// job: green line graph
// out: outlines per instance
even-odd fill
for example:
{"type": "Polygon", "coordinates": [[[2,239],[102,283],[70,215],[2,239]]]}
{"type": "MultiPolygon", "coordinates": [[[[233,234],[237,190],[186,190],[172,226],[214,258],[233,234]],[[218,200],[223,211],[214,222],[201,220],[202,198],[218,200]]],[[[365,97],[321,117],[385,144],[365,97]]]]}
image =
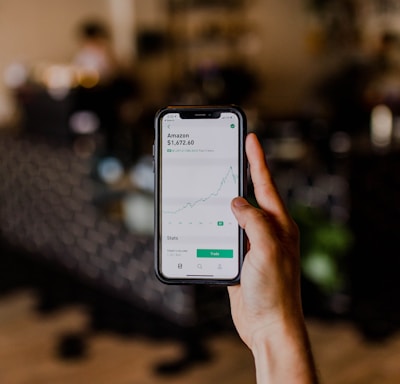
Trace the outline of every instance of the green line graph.
{"type": "Polygon", "coordinates": [[[235,174],[232,166],[230,166],[228,170],[224,176],[221,180],[216,190],[212,192],[208,195],[200,198],[194,201],[185,203],[180,207],[174,210],[163,210],[163,214],[176,214],[181,212],[187,209],[195,208],[198,204],[204,203],[213,198],[218,197],[221,191],[230,178],[231,178],[234,184],[237,184],[238,177],[239,176],[235,174]]]}

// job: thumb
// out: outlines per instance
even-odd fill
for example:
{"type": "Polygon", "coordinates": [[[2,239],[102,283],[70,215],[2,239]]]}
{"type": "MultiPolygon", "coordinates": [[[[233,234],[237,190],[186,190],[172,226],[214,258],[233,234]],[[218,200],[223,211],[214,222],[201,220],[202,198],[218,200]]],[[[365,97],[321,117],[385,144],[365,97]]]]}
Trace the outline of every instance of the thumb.
{"type": "Polygon", "coordinates": [[[263,243],[266,239],[271,234],[270,221],[267,216],[269,216],[265,212],[261,210],[256,208],[249,203],[242,197],[237,197],[232,200],[231,209],[236,218],[239,224],[245,231],[250,243],[256,242],[256,243],[260,242],[263,243]]]}
{"type": "Polygon", "coordinates": [[[245,198],[241,197],[237,197],[232,200],[231,206],[232,210],[240,226],[245,229],[246,224],[248,215],[246,213],[250,208],[250,211],[252,207],[251,205],[245,198]]]}

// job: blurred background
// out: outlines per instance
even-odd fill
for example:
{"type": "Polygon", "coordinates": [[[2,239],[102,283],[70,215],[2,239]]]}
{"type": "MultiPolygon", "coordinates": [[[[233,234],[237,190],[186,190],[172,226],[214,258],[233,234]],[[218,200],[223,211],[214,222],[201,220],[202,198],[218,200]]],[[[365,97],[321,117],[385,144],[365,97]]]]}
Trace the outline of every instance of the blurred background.
{"type": "Polygon", "coordinates": [[[153,116],[158,109],[169,104],[238,104],[246,111],[250,131],[256,132],[264,145],[279,190],[301,230],[303,304],[318,365],[326,383],[394,383],[400,381],[400,370],[395,358],[400,353],[399,259],[400,175],[400,3],[395,0],[294,0],[287,2],[275,0],[0,0],[0,381],[6,383],[121,383],[206,382],[255,383],[252,358],[237,336],[231,322],[225,288],[163,286],[153,276],[153,175],[152,170],[153,116]]]}

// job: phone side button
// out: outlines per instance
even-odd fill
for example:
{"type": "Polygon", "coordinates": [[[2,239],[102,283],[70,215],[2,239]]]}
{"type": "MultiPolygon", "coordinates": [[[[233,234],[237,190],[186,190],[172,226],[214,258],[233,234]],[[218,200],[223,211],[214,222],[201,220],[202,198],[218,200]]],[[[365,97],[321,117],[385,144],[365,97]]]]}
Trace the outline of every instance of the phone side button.
{"type": "Polygon", "coordinates": [[[155,153],[155,146],[153,143],[152,148],[152,168],[154,174],[155,172],[155,157],[154,159],[155,153]]]}

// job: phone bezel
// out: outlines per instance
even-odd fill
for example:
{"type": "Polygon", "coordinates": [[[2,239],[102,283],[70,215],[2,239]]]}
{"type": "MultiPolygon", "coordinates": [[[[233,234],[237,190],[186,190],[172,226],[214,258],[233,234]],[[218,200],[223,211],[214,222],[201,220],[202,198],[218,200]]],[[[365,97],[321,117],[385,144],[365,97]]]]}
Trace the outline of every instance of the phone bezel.
{"type": "Polygon", "coordinates": [[[154,163],[154,231],[154,267],[157,278],[162,282],[166,284],[195,284],[218,285],[233,285],[239,283],[244,256],[247,249],[247,240],[243,229],[238,226],[239,245],[238,256],[238,275],[232,279],[216,279],[194,278],[172,278],[164,276],[161,269],[161,211],[160,207],[161,203],[161,151],[161,123],[163,116],[169,113],[179,113],[182,118],[190,118],[209,119],[218,118],[222,112],[229,112],[237,114],[240,126],[239,135],[239,196],[246,197],[247,187],[247,164],[244,147],[247,130],[247,124],[246,115],[240,107],[232,105],[227,106],[170,106],[160,109],[155,116],[155,137],[153,149],[154,163]]]}

